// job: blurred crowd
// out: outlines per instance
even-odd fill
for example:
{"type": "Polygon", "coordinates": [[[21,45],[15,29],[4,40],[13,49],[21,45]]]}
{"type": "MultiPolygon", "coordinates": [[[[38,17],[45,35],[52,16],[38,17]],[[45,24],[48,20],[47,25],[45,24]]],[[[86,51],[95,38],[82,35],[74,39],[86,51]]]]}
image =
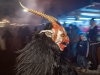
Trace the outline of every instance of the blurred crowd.
{"type": "Polygon", "coordinates": [[[90,26],[91,24],[89,31],[85,33],[84,32],[80,32],[80,30],[75,26],[77,25],[70,24],[69,27],[67,27],[65,28],[69,37],[70,41],[70,42],[65,50],[65,55],[67,58],[71,63],[76,63],[77,61],[77,65],[76,69],[77,69],[81,72],[85,72],[87,71],[88,62],[91,62],[90,67],[88,69],[91,70],[97,70],[98,66],[98,53],[99,41],[97,41],[97,35],[98,31],[96,23],[93,17],[90,21],[90,26]]]}
{"type": "Polygon", "coordinates": [[[27,26],[20,26],[22,27],[9,28],[5,28],[0,30],[2,31],[0,37],[0,75],[15,75],[15,71],[14,70],[15,68],[16,58],[18,55],[16,51],[23,49],[32,39],[32,37],[35,33],[37,30],[36,26],[33,30],[33,31],[27,26]]]}
{"type": "MultiPolygon", "coordinates": [[[[70,63],[76,63],[77,61],[77,65],[76,69],[80,70],[82,72],[86,72],[87,70],[87,64],[90,60],[91,62],[91,67],[88,69],[93,70],[97,70],[98,66],[98,61],[97,54],[98,56],[97,52],[99,43],[97,40],[97,27],[95,22],[94,19],[91,19],[90,22],[91,26],[89,31],[86,33],[80,32],[80,31],[77,27],[76,25],[71,24],[67,27],[65,27],[65,29],[69,37],[70,41],[70,42],[65,49],[63,53],[70,63]]],[[[28,26],[21,26],[23,27],[18,27],[12,30],[7,29],[3,31],[3,32],[0,36],[0,75],[14,75],[14,73],[15,73],[13,69],[14,69],[14,67],[16,60],[15,60],[17,56],[16,50],[17,51],[23,49],[32,39],[32,37],[35,33],[39,31],[36,26],[33,30],[32,32],[28,26]],[[4,72],[5,71],[7,72],[4,72]]]]}

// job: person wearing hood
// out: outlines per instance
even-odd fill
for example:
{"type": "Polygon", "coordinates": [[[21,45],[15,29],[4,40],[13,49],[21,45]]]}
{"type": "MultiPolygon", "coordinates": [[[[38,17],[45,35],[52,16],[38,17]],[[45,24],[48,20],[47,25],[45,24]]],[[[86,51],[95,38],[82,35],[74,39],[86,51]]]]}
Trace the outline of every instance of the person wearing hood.
{"type": "Polygon", "coordinates": [[[89,50],[89,44],[85,35],[83,34],[81,34],[80,37],[80,41],[78,42],[77,49],[77,55],[78,53],[77,60],[77,69],[81,71],[82,72],[86,72],[88,60],[87,61],[89,50]],[[83,65],[81,65],[82,62],[83,65]]]}

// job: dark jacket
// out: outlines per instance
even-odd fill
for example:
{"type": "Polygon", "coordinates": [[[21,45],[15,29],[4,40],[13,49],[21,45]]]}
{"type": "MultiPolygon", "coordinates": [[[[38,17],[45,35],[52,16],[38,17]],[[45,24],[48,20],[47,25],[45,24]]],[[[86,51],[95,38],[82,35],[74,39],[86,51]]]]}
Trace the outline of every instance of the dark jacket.
{"type": "Polygon", "coordinates": [[[79,36],[78,32],[79,32],[78,28],[73,27],[73,28],[68,31],[68,34],[70,41],[71,44],[76,43],[79,41],[79,36]]]}
{"type": "Polygon", "coordinates": [[[90,42],[96,42],[97,38],[97,34],[98,30],[97,31],[97,26],[95,26],[95,27],[89,30],[89,33],[87,37],[88,37],[89,40],[90,38],[90,42]]]}
{"type": "Polygon", "coordinates": [[[87,43],[88,45],[87,41],[79,41],[77,47],[77,54],[79,55],[86,56],[87,50],[87,43]]]}

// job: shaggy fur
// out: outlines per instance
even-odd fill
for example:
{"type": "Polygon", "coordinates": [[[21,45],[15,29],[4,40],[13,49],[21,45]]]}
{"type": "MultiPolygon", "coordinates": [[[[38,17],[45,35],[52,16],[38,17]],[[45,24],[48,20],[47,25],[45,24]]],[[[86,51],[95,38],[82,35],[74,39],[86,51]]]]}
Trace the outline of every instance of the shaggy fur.
{"type": "Polygon", "coordinates": [[[69,63],[62,59],[65,59],[63,58],[62,58],[61,53],[58,46],[55,44],[56,43],[52,41],[50,37],[49,39],[44,33],[40,34],[35,35],[35,36],[32,42],[30,43],[22,50],[19,52],[21,53],[17,59],[18,61],[17,69],[18,69],[17,75],[76,75],[75,71],[74,70],[69,63]]]}
{"type": "MultiPolygon", "coordinates": [[[[17,67],[16,67],[18,71],[17,70],[17,75],[76,75],[76,73],[72,66],[68,63],[64,57],[62,57],[62,54],[60,50],[59,49],[58,45],[53,41],[52,40],[52,39],[46,36],[45,33],[40,33],[42,34],[35,34],[34,38],[33,36],[33,41],[26,46],[23,50],[19,51],[20,54],[17,59],[17,67]]],[[[52,25],[51,27],[49,23],[45,28],[45,29],[49,29],[48,30],[52,28],[52,25]]]]}

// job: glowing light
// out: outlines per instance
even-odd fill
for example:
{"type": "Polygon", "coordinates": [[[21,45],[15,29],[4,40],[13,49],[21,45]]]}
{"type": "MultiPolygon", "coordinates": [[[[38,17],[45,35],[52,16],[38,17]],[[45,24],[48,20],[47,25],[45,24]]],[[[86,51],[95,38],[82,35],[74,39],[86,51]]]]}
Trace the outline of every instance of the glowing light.
{"type": "Polygon", "coordinates": [[[90,16],[100,16],[100,14],[96,14],[88,13],[81,13],[81,15],[90,16]]]}
{"type": "Polygon", "coordinates": [[[24,9],[23,10],[24,12],[28,12],[28,10],[24,9]]]}
{"type": "MultiPolygon", "coordinates": [[[[92,18],[78,18],[81,20],[90,20],[92,18]]],[[[100,19],[93,19],[96,20],[100,20],[100,19]]]]}
{"type": "Polygon", "coordinates": [[[10,23],[10,21],[6,19],[3,19],[2,22],[9,23],[10,23]]]}
{"type": "Polygon", "coordinates": [[[100,10],[92,9],[83,8],[80,10],[84,11],[95,12],[100,12],[100,10]]]}
{"type": "Polygon", "coordinates": [[[81,20],[90,20],[92,18],[78,18],[81,20]]]}
{"type": "Polygon", "coordinates": [[[67,18],[65,19],[75,20],[75,18],[67,18]]]}
{"type": "Polygon", "coordinates": [[[1,23],[7,23],[5,22],[0,22],[1,23]]]}
{"type": "Polygon", "coordinates": [[[60,21],[61,24],[63,24],[65,23],[60,21]]]}
{"type": "Polygon", "coordinates": [[[66,23],[70,23],[77,22],[82,22],[84,21],[80,21],[70,20],[66,20],[66,23]]]}
{"type": "Polygon", "coordinates": [[[73,21],[76,22],[84,22],[82,21],[73,21]]]}
{"type": "Polygon", "coordinates": [[[93,19],[96,20],[100,20],[100,19],[93,19]]]}
{"type": "Polygon", "coordinates": [[[64,22],[67,23],[73,23],[71,22],[64,22]]]}

